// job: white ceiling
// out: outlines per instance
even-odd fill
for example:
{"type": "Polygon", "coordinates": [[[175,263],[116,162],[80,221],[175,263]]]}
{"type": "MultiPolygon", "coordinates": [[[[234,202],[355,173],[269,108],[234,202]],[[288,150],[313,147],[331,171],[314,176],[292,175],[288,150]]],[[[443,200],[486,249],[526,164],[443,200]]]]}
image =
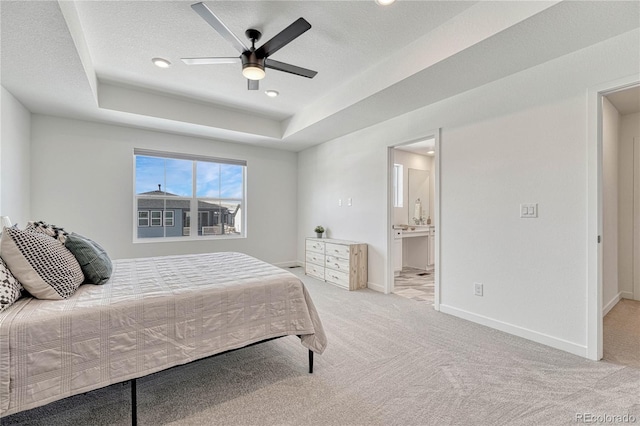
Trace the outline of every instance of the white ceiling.
{"type": "Polygon", "coordinates": [[[180,57],[237,56],[237,52],[189,7],[194,1],[95,1],[1,1],[1,84],[33,112],[98,121],[297,151],[419,108],[639,27],[640,2],[597,2],[520,1],[506,2],[416,1],[400,0],[388,7],[380,7],[372,0],[348,1],[209,1],[205,2],[239,38],[244,39],[244,30],[252,26],[263,32],[262,44],[302,15],[313,27],[274,55],[273,59],[319,71],[313,80],[268,69],[260,91],[248,91],[239,65],[184,66],[180,57]],[[157,68],[150,62],[153,57],[165,57],[174,64],[168,69],[157,68]],[[280,97],[272,99],[264,95],[265,88],[279,90],[280,97]]]}
{"type": "Polygon", "coordinates": [[[435,148],[435,139],[433,138],[415,142],[410,144],[398,146],[395,148],[397,149],[414,153],[421,155],[432,156],[435,148]]]}
{"type": "Polygon", "coordinates": [[[621,115],[625,115],[640,112],[640,86],[636,86],[631,88],[612,93],[606,96],[618,111],[621,115]]]}

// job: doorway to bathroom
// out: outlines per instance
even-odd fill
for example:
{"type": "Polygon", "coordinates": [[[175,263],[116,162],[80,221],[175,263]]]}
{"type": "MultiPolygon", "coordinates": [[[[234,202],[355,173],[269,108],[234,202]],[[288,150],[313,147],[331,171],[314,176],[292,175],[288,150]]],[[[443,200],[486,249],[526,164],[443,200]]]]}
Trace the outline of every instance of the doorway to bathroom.
{"type": "Polygon", "coordinates": [[[388,293],[393,293],[399,296],[437,307],[438,303],[437,276],[437,178],[437,146],[438,138],[437,131],[423,138],[391,146],[388,153],[389,195],[388,221],[389,237],[388,293]]]}
{"type": "Polygon", "coordinates": [[[610,362],[640,369],[640,173],[640,84],[604,94],[602,98],[602,232],[602,284],[603,360],[610,362]]]}

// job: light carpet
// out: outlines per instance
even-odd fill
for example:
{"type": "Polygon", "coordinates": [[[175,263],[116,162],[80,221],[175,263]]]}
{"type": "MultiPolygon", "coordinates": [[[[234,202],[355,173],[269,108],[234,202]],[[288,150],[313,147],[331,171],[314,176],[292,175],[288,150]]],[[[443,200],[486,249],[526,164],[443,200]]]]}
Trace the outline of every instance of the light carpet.
{"type": "MultiPolygon", "coordinates": [[[[429,305],[394,295],[385,295],[369,290],[350,292],[305,276],[301,268],[291,270],[305,281],[323,322],[330,343],[324,354],[316,357],[314,374],[307,374],[307,352],[296,337],[288,337],[158,373],[138,380],[139,425],[548,425],[575,424],[577,413],[619,415],[632,414],[640,424],[640,369],[603,362],[594,362],[438,312],[429,305]]],[[[22,424],[37,425],[128,425],[129,421],[129,387],[120,384],[76,396],[2,419],[2,425],[22,424]]]]}
{"type": "MultiPolygon", "coordinates": [[[[621,299],[605,317],[603,323],[603,339],[604,359],[613,363],[622,365],[631,366],[640,369],[640,301],[621,299]]],[[[640,418],[638,421],[640,425],[640,418]]]]}

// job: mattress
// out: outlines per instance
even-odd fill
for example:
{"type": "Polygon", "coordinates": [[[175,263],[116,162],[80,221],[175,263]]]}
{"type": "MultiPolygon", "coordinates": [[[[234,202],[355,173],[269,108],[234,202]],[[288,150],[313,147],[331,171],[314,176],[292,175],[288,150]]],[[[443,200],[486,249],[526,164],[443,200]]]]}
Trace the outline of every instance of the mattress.
{"type": "Polygon", "coordinates": [[[83,284],[71,298],[57,301],[22,298],[0,315],[0,417],[70,396],[142,376],[228,350],[242,347],[265,339],[287,335],[300,335],[302,346],[321,354],[326,346],[326,338],[319,317],[304,285],[297,277],[289,272],[240,253],[214,253],[208,254],[115,260],[112,278],[103,286],[83,284]]]}

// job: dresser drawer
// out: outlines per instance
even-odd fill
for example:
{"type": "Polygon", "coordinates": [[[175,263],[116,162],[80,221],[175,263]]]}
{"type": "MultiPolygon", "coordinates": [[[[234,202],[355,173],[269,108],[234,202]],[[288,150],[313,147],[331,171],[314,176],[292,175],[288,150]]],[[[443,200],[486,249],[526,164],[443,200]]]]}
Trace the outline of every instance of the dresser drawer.
{"type": "Polygon", "coordinates": [[[308,263],[312,263],[320,266],[324,266],[324,262],[325,256],[322,254],[317,252],[311,251],[307,251],[306,254],[306,262],[308,263]]]}
{"type": "Polygon", "coordinates": [[[307,263],[305,267],[305,270],[306,274],[316,277],[322,280],[325,280],[325,268],[322,266],[316,265],[311,263],[307,263]]]}
{"type": "Polygon", "coordinates": [[[326,255],[329,255],[346,259],[349,259],[350,253],[350,245],[342,245],[338,244],[326,243],[326,247],[325,251],[326,255]]]}
{"type": "Polygon", "coordinates": [[[345,259],[333,256],[327,255],[324,265],[328,268],[335,270],[344,272],[349,274],[349,259],[345,259]]]}
{"type": "Polygon", "coordinates": [[[349,289],[349,273],[335,270],[331,269],[325,269],[325,280],[332,283],[344,288],[349,289]]]}
{"type": "Polygon", "coordinates": [[[323,254],[325,253],[325,243],[323,242],[312,240],[306,240],[306,249],[307,251],[311,251],[323,254]]]}

